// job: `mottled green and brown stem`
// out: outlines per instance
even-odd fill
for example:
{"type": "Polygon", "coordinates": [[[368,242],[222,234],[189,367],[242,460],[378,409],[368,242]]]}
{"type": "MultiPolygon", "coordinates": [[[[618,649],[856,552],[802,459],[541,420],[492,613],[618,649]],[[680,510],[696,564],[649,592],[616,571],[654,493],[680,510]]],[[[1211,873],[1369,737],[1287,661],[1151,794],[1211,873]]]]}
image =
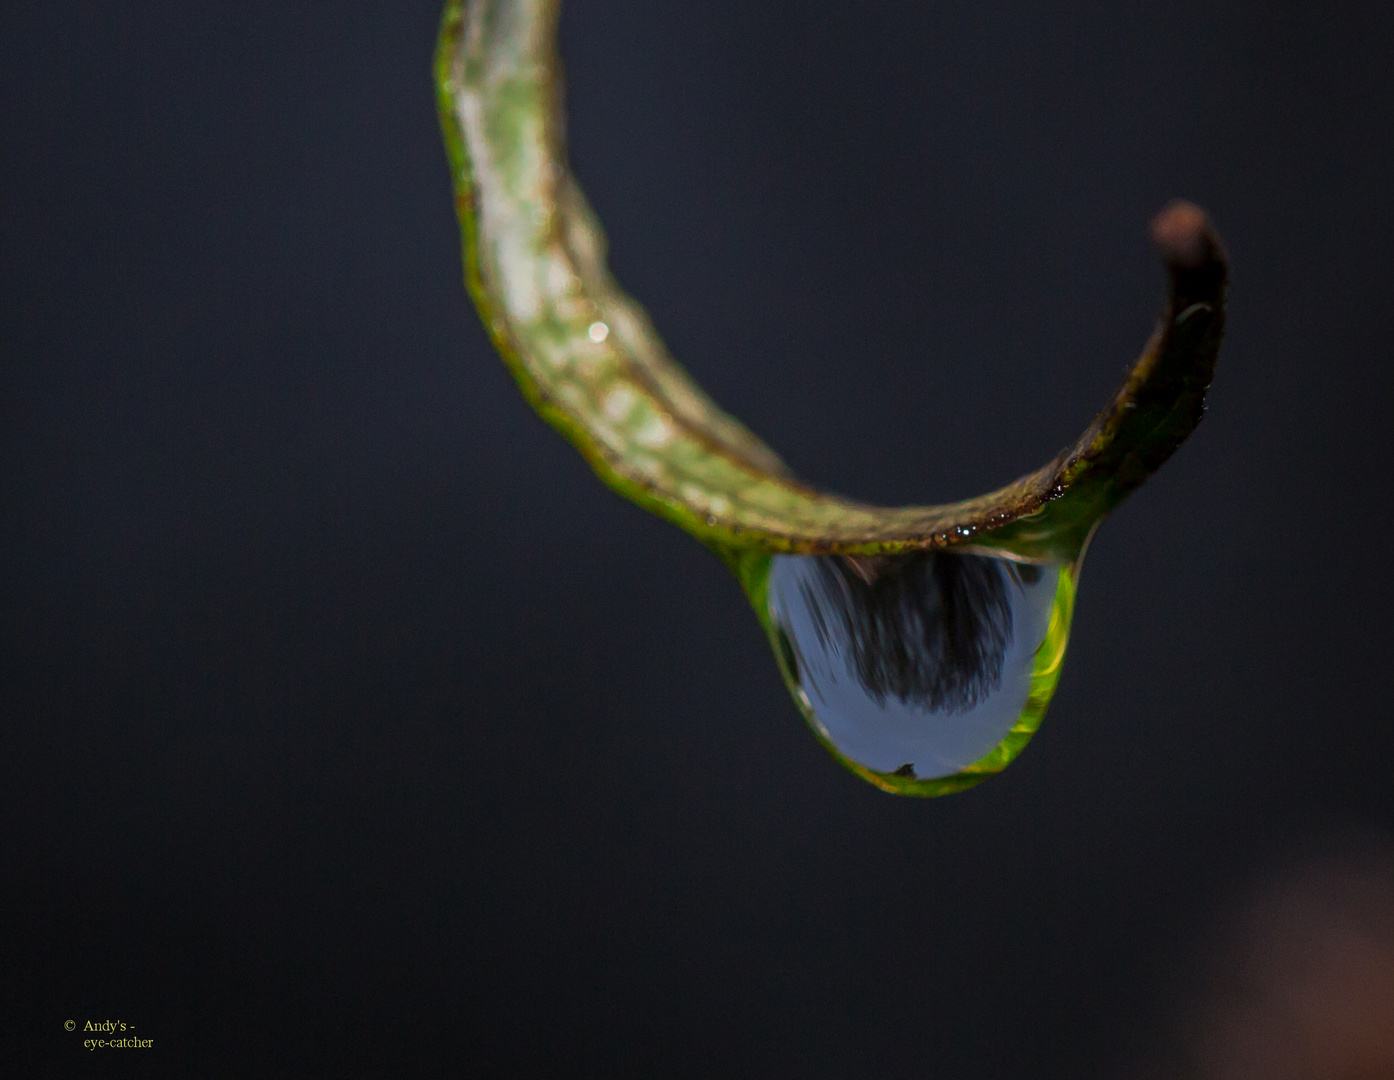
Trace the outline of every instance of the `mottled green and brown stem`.
{"type": "Polygon", "coordinates": [[[563,140],[561,76],[556,43],[558,0],[450,0],[445,12],[436,64],[438,95],[463,236],[468,286],[492,337],[534,408],[574,443],[608,485],[729,555],[742,550],[873,554],[968,544],[1027,559],[1076,557],[1100,518],[1164,462],[1200,420],[1223,328],[1226,273],[1222,250],[1201,211],[1181,202],[1168,207],[1152,226],[1170,273],[1170,296],[1155,332],[1122,386],[1080,439],[1040,469],[987,495],[948,505],[880,508],[816,489],[796,480],[774,452],[709,398],[670,356],[643,309],[618,286],[606,267],[604,234],[568,167],[563,140]]]}
{"type": "Polygon", "coordinates": [[[1223,250],[1199,208],[1178,201],[1165,209],[1151,225],[1171,279],[1167,303],[1154,332],[1123,384],[1080,438],[1040,469],[988,495],[948,505],[880,508],[813,488],[797,480],[773,451],[712,401],[671,357],[641,307],[619,288],[606,267],[604,234],[568,167],[563,140],[561,77],[556,42],[559,0],[448,0],[436,65],[438,99],[455,189],[469,289],[496,346],[536,410],[573,442],[609,486],[681,527],[721,554],[740,580],[769,639],[792,696],[818,736],[848,768],[888,791],[929,796],[964,789],[1001,770],[1018,755],[1039,725],[1059,676],[1068,635],[1080,558],[1098,522],[1169,457],[1200,421],[1222,334],[1226,281],[1223,250]],[[773,561],[781,553],[838,555],[868,582],[910,552],[947,549],[1059,566],[1049,626],[1033,657],[1028,695],[1013,727],[989,754],[948,776],[920,778],[911,766],[879,773],[842,752],[805,693],[783,629],[775,621],[769,593],[773,561]]]}

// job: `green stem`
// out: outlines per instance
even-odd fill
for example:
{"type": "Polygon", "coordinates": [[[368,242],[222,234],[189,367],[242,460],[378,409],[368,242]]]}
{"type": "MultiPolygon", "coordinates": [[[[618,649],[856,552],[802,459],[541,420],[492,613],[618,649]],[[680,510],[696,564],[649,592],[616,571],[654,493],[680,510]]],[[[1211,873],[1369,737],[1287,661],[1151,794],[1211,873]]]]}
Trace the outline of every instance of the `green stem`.
{"type": "Polygon", "coordinates": [[[1023,559],[1076,560],[1101,517],[1162,464],[1199,422],[1222,334],[1226,269],[1220,245],[1200,210],[1181,202],[1167,208],[1152,226],[1171,275],[1168,299],[1157,329],[1123,384],[1081,438],[1040,469],[988,495],[942,506],[876,507],[816,489],[796,480],[774,452],[709,398],[670,356],[642,308],[621,290],[605,266],[605,237],[566,162],[556,37],[559,0],[450,0],[444,14],[436,64],[438,99],[461,224],[468,287],[493,340],[535,410],[573,442],[607,485],[734,559],[741,550],[870,554],[965,545],[1023,559]]]}

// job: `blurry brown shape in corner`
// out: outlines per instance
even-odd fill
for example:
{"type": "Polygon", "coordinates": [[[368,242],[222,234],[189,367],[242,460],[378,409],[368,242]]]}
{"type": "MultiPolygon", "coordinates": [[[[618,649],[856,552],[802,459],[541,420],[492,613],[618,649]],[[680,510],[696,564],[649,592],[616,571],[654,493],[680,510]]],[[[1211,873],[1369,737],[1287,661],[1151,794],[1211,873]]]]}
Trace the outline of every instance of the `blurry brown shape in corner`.
{"type": "Polygon", "coordinates": [[[1287,861],[1258,888],[1211,940],[1195,997],[1185,1009],[1163,1066],[1144,1075],[1172,1080],[1394,1080],[1394,862],[1388,844],[1342,841],[1310,848],[1311,854],[1287,861]]]}

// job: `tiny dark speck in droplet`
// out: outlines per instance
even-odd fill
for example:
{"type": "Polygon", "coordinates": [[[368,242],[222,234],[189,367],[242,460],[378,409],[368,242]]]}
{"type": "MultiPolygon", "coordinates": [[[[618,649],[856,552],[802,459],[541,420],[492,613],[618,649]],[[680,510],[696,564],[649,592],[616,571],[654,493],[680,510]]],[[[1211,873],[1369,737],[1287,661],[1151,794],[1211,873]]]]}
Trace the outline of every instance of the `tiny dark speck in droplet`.
{"type": "Polygon", "coordinates": [[[905,763],[894,771],[894,775],[913,779],[916,775],[914,769],[913,763],[905,763]]]}
{"type": "Polygon", "coordinates": [[[1017,574],[1021,581],[1026,584],[1035,584],[1040,581],[1042,572],[1040,567],[1032,564],[1022,564],[1017,567],[1017,574]]]}

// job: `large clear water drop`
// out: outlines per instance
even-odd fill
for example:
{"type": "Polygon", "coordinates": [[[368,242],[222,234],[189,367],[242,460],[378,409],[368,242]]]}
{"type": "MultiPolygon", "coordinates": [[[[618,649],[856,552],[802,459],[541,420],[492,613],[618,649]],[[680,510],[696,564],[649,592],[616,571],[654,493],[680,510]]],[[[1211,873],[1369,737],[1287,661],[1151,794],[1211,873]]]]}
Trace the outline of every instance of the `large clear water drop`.
{"type": "Polygon", "coordinates": [[[1001,752],[1015,732],[1023,746],[1044,711],[1058,675],[1073,592],[1073,568],[1062,564],[1032,564],[980,553],[918,552],[892,556],[774,556],[770,562],[767,591],[768,615],[786,676],[806,716],[824,741],[859,772],[893,790],[914,791],[919,784],[978,770],[984,774],[1000,769],[1020,746],[1001,752]]]}

